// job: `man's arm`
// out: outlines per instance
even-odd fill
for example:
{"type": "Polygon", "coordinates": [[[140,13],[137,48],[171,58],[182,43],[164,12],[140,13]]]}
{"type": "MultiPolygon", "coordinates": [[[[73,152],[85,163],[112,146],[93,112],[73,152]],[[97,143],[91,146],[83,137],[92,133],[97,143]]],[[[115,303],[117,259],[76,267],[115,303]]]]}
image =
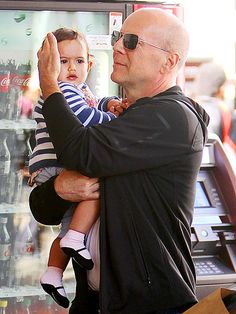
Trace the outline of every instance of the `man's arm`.
{"type": "Polygon", "coordinates": [[[55,178],[54,185],[54,189],[58,196],[65,200],[72,202],[77,202],[85,200],[93,200],[99,198],[99,183],[97,178],[90,178],[83,175],[76,171],[64,170],[55,178]]]}

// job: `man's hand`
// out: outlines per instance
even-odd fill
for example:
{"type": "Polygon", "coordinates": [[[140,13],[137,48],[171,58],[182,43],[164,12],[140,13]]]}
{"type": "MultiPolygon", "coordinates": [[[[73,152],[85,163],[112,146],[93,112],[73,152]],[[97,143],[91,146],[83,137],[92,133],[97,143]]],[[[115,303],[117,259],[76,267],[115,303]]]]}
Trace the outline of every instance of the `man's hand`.
{"type": "Polygon", "coordinates": [[[58,77],[60,72],[60,57],[57,45],[57,41],[55,37],[52,33],[48,33],[46,38],[44,41],[43,45],[39,50],[37,55],[38,57],[38,66],[40,85],[44,99],[45,99],[52,94],[56,92],[60,92],[57,82],[58,77]]]}
{"type": "Polygon", "coordinates": [[[74,202],[78,202],[84,200],[91,200],[99,198],[99,184],[97,178],[90,178],[83,175],[76,171],[67,170],[63,170],[56,179],[54,183],[54,187],[57,194],[62,198],[69,201],[74,202]]]}

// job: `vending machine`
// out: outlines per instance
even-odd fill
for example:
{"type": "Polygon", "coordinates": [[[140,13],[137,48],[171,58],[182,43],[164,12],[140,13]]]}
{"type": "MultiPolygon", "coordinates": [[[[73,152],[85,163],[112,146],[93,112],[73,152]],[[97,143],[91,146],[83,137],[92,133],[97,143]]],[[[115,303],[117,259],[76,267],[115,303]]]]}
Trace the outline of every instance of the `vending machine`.
{"type": "MultiPolygon", "coordinates": [[[[17,314],[30,313],[44,314],[54,313],[60,314],[69,313],[64,308],[60,307],[44,292],[39,283],[39,279],[46,267],[50,246],[60,227],[50,227],[39,224],[35,221],[30,211],[28,200],[31,189],[28,184],[28,159],[34,145],[35,122],[31,115],[40,94],[37,69],[37,53],[47,33],[61,27],[76,28],[85,34],[89,43],[91,53],[94,57],[94,65],[88,79],[88,83],[92,91],[99,97],[120,94],[119,87],[109,79],[112,67],[112,50],[110,39],[111,31],[120,29],[123,21],[126,16],[126,5],[121,3],[93,3],[61,1],[0,1],[0,313],[17,314]]],[[[69,264],[63,278],[66,292],[71,301],[75,290],[75,281],[73,267],[69,264]]]]}

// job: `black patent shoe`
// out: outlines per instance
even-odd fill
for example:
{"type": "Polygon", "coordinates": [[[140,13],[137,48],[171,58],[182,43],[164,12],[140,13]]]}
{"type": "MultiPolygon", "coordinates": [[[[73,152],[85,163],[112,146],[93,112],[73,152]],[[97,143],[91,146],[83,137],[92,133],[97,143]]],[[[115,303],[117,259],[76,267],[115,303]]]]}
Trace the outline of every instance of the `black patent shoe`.
{"type": "Polygon", "coordinates": [[[63,296],[57,291],[63,288],[64,290],[64,287],[62,286],[56,287],[51,284],[41,283],[41,285],[44,291],[50,295],[55,301],[56,303],[65,308],[68,308],[70,303],[67,297],[63,296]]]}

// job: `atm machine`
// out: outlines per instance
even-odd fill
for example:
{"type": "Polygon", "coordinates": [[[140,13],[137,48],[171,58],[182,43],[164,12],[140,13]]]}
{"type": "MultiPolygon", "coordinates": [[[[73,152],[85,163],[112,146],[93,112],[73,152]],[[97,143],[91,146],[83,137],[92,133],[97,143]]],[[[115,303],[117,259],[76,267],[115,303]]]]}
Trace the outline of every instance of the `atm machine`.
{"type": "Polygon", "coordinates": [[[204,297],[220,287],[236,289],[236,235],[235,231],[236,219],[236,177],[232,167],[220,140],[215,134],[209,134],[209,139],[204,150],[202,162],[197,182],[196,196],[194,207],[194,216],[191,235],[192,239],[192,254],[196,270],[197,280],[197,295],[199,299],[204,297]]]}

